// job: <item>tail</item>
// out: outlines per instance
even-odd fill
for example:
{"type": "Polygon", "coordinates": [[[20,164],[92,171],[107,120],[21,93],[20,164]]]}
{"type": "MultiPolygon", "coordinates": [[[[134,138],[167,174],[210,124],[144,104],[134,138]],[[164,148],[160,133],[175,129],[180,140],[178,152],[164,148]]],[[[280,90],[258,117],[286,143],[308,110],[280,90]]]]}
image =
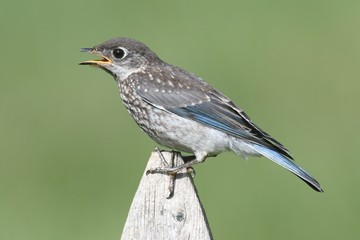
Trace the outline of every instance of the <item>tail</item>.
{"type": "Polygon", "coordinates": [[[321,188],[319,183],[309,174],[304,170],[295,164],[294,162],[275,151],[267,148],[263,146],[256,144],[249,144],[249,146],[259,153],[264,156],[293,173],[305,182],[316,191],[321,192],[323,192],[323,189],[321,188]]]}

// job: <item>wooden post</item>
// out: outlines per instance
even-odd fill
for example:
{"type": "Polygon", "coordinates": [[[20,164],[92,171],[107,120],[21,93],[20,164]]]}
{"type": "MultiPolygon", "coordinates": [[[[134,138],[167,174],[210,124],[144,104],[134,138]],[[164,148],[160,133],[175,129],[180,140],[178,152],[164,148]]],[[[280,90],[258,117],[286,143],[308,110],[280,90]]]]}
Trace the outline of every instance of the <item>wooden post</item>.
{"type": "MultiPolygon", "coordinates": [[[[146,168],[135,195],[122,233],[121,240],[191,240],[206,240],[213,239],[207,219],[196,190],[191,174],[184,169],[176,175],[173,197],[169,198],[169,190],[170,178],[167,174],[146,174],[147,169],[163,168],[164,166],[159,156],[158,152],[154,151],[151,155],[146,168]]],[[[174,167],[184,163],[179,153],[174,160],[174,167]]],[[[171,167],[171,152],[162,152],[165,159],[171,167]]]]}

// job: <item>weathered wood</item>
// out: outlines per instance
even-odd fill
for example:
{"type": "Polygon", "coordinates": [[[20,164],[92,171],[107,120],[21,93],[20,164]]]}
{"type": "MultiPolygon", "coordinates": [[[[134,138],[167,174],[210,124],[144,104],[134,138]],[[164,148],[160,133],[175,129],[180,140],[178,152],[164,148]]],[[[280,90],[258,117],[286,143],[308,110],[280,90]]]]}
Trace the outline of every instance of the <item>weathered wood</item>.
{"type": "MultiPolygon", "coordinates": [[[[175,182],[174,194],[171,198],[167,198],[169,195],[169,189],[170,177],[165,174],[146,174],[147,169],[161,168],[165,167],[158,154],[155,150],[149,160],[146,168],[135,195],[122,233],[121,240],[180,240],[184,239],[205,240],[213,239],[205,213],[200,201],[190,173],[188,173],[185,169],[176,175],[175,182]]],[[[174,165],[177,166],[184,163],[181,157],[178,153],[174,160],[174,165]]],[[[167,152],[162,152],[167,162],[171,165],[171,153],[167,152]]]]}

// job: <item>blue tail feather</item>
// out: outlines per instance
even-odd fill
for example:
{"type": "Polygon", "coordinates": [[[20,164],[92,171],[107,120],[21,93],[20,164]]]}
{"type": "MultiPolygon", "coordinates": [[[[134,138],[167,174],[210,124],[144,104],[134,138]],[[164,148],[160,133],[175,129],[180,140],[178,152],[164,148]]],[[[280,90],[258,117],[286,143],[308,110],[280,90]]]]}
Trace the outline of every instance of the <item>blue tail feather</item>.
{"type": "Polygon", "coordinates": [[[319,183],[309,174],[303,169],[295,164],[293,161],[285,157],[279,153],[273,150],[257,144],[249,144],[251,147],[262,155],[266,157],[281,166],[293,173],[304,181],[311,187],[315,190],[321,192],[323,192],[322,188],[321,188],[319,183]]]}

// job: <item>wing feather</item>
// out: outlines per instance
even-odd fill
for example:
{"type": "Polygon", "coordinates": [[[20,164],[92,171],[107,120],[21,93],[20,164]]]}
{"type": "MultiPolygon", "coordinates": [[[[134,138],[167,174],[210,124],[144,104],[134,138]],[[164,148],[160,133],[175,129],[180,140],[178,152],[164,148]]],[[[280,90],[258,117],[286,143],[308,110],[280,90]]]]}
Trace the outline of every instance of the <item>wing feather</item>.
{"type": "Polygon", "coordinates": [[[171,71],[165,67],[165,70],[157,69],[152,72],[151,78],[146,79],[146,73],[137,73],[130,76],[130,79],[138,86],[135,90],[137,94],[150,104],[161,109],[171,112],[182,117],[191,119],[205,125],[219,130],[237,138],[250,142],[256,143],[276,151],[290,159],[292,158],[289,152],[284,146],[254,124],[248,116],[227,97],[213,88],[200,78],[192,74],[187,73],[183,70],[172,66],[171,71]]]}

